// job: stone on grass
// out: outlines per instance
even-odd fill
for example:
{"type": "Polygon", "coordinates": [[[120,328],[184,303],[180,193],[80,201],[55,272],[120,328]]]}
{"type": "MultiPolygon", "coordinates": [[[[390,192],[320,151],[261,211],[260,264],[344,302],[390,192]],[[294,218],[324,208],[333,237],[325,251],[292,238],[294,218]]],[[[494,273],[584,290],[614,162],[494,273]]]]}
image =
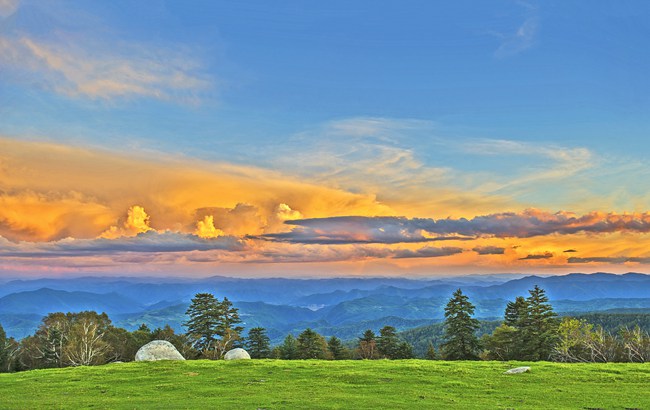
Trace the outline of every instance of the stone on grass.
{"type": "Polygon", "coordinates": [[[135,361],[147,361],[170,360],[186,360],[170,342],[162,340],[154,340],[141,347],[137,352],[135,356],[135,361]]]}
{"type": "Polygon", "coordinates": [[[245,350],[241,348],[236,348],[228,351],[224,356],[224,360],[234,360],[251,359],[249,353],[245,350]]]}
{"type": "Polygon", "coordinates": [[[522,366],[524,367],[519,367],[511,369],[508,370],[503,373],[505,374],[516,374],[528,372],[532,369],[531,368],[527,366],[522,366]]]}

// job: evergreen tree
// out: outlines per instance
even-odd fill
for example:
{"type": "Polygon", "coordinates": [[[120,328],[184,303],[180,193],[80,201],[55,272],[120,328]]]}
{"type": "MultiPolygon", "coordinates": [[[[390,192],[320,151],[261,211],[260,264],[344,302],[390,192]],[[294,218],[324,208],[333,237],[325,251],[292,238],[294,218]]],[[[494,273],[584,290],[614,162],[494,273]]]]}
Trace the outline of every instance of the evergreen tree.
{"type": "Polygon", "coordinates": [[[269,358],[271,353],[270,346],[270,339],[266,334],[266,330],[261,327],[256,327],[249,330],[247,339],[246,340],[246,348],[252,359],[269,358]]]}
{"type": "Polygon", "coordinates": [[[0,324],[0,372],[6,371],[9,353],[8,349],[9,347],[8,338],[7,340],[6,334],[2,326],[0,324]]]}
{"type": "Polygon", "coordinates": [[[557,315],[550,304],[544,290],[536,285],[533,289],[528,291],[530,295],[526,300],[527,308],[527,314],[524,318],[520,320],[519,328],[520,336],[517,340],[517,349],[520,353],[522,360],[549,360],[558,339],[558,324],[557,315]]]}
{"type": "Polygon", "coordinates": [[[445,331],[444,338],[445,342],[441,345],[444,358],[450,360],[474,360],[478,358],[479,342],[475,333],[479,327],[479,321],[473,317],[475,306],[469,302],[468,296],[463,295],[461,289],[458,289],[445,307],[445,331]]]}
{"type": "Polygon", "coordinates": [[[214,350],[219,333],[224,331],[219,320],[220,305],[217,299],[211,293],[199,293],[192,299],[189,307],[185,314],[189,316],[189,320],[183,324],[187,329],[186,334],[192,342],[193,347],[202,353],[206,354],[214,350]]]}
{"type": "Polygon", "coordinates": [[[403,341],[398,344],[397,350],[393,358],[391,359],[410,359],[414,358],[413,347],[411,344],[405,341],[403,341]]]}
{"type": "Polygon", "coordinates": [[[376,359],[377,357],[376,336],[371,329],[366,330],[361,338],[359,338],[358,349],[358,354],[361,359],[376,359]]]}
{"type": "Polygon", "coordinates": [[[518,295],[514,302],[508,302],[505,310],[504,317],[504,324],[508,326],[514,327],[518,327],[527,315],[528,306],[526,301],[524,297],[518,295]]]}
{"type": "Polygon", "coordinates": [[[380,356],[390,359],[394,359],[398,358],[400,351],[400,341],[397,335],[396,329],[391,326],[384,326],[380,331],[380,335],[377,341],[377,349],[380,356]]]}
{"type": "Polygon", "coordinates": [[[307,328],[297,337],[297,343],[298,359],[326,359],[328,355],[328,346],[326,341],[321,335],[309,328],[307,328]]]}
{"type": "Polygon", "coordinates": [[[328,348],[330,355],[333,360],[342,360],[349,359],[349,354],[348,350],[343,345],[340,339],[333,335],[328,341],[328,348]]]}
{"type": "Polygon", "coordinates": [[[230,329],[238,334],[240,334],[243,330],[243,326],[236,326],[243,321],[239,318],[238,309],[233,306],[232,302],[230,302],[226,296],[221,303],[218,303],[218,325],[217,332],[220,336],[224,335],[227,329],[230,329]]]}
{"type": "Polygon", "coordinates": [[[428,348],[426,354],[426,359],[429,360],[436,360],[438,359],[435,347],[432,342],[429,342],[428,348]]]}
{"type": "Polygon", "coordinates": [[[281,345],[279,347],[280,354],[280,358],[286,360],[291,360],[298,359],[298,355],[297,342],[295,338],[292,334],[288,334],[281,345]]]}

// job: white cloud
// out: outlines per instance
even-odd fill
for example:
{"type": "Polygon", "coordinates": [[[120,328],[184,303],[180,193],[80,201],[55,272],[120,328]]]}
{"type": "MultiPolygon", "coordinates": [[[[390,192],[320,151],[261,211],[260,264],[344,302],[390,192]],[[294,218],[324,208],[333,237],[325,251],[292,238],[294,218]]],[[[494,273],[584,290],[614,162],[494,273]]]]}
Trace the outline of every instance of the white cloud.
{"type": "Polygon", "coordinates": [[[493,55],[498,58],[503,58],[517,54],[529,49],[536,44],[538,37],[540,26],[537,7],[524,1],[518,1],[517,4],[525,9],[525,18],[523,22],[512,31],[507,33],[499,33],[491,32],[495,36],[502,40],[500,45],[493,55]]]}
{"type": "Polygon", "coordinates": [[[0,0],[0,16],[1,18],[5,18],[10,16],[14,13],[15,13],[19,6],[20,2],[20,0],[0,0]]]}
{"type": "Polygon", "coordinates": [[[44,40],[25,36],[0,38],[0,52],[5,56],[0,61],[0,67],[13,69],[20,72],[26,70],[35,75],[37,80],[55,92],[73,97],[81,97],[106,100],[129,97],[146,97],[165,100],[173,99],[188,102],[195,102],[200,93],[210,88],[212,83],[201,73],[201,65],[185,52],[158,49],[140,44],[96,44],[80,39],[61,38],[44,40]]]}

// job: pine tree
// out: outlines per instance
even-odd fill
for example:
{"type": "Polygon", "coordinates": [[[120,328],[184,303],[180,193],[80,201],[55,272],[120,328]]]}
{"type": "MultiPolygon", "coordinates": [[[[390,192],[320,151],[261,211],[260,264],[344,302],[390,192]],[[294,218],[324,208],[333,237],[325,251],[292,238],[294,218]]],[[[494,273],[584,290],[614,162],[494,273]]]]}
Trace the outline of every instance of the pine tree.
{"type": "Polygon", "coordinates": [[[528,308],[527,303],[524,297],[518,295],[514,302],[508,302],[505,310],[504,317],[504,324],[508,326],[514,327],[518,327],[522,321],[527,316],[527,312],[528,308]]]}
{"type": "Polygon", "coordinates": [[[281,345],[279,346],[280,354],[280,358],[286,360],[293,360],[298,358],[297,342],[295,338],[292,334],[288,334],[281,345]]]}
{"type": "Polygon", "coordinates": [[[5,331],[0,324],[0,372],[3,372],[7,366],[8,358],[9,354],[8,349],[9,346],[5,331]]]}
{"type": "Polygon", "coordinates": [[[344,360],[349,358],[349,353],[342,343],[340,339],[333,335],[328,341],[328,348],[330,355],[333,360],[344,360]]]}
{"type": "Polygon", "coordinates": [[[376,338],[374,333],[371,329],[366,330],[361,338],[359,338],[358,349],[358,354],[361,359],[376,359],[377,357],[376,338]]]}
{"type": "Polygon", "coordinates": [[[426,354],[426,359],[429,360],[436,360],[438,359],[435,347],[432,342],[429,342],[428,348],[426,354]]]}
{"type": "Polygon", "coordinates": [[[530,296],[526,299],[527,309],[527,315],[520,320],[519,327],[520,336],[517,340],[517,349],[520,353],[522,360],[549,360],[558,339],[558,324],[557,315],[550,304],[544,290],[536,285],[533,289],[529,290],[530,296]]]}
{"type": "Polygon", "coordinates": [[[400,341],[397,335],[395,327],[389,326],[384,326],[380,331],[380,335],[377,341],[377,349],[380,356],[390,359],[394,359],[398,358],[400,347],[400,341]]]}
{"type": "Polygon", "coordinates": [[[221,303],[218,303],[218,329],[217,334],[223,336],[228,328],[229,329],[239,334],[243,331],[243,326],[235,326],[243,321],[239,318],[238,309],[233,306],[232,302],[229,301],[227,297],[225,297],[221,303]]]}
{"type": "Polygon", "coordinates": [[[401,341],[398,346],[396,353],[393,359],[410,359],[414,358],[413,347],[411,344],[405,341],[401,341]]]}
{"type": "Polygon", "coordinates": [[[266,330],[261,327],[256,327],[249,330],[247,339],[246,340],[246,348],[252,359],[266,358],[270,357],[271,352],[270,347],[270,342],[269,338],[266,334],[266,330]]]}
{"type": "Polygon", "coordinates": [[[219,320],[220,308],[218,300],[211,293],[199,293],[192,299],[189,307],[185,314],[189,316],[189,320],[183,324],[187,329],[186,334],[193,343],[193,347],[204,354],[208,353],[214,350],[218,334],[223,331],[219,320]]]}
{"type": "Polygon", "coordinates": [[[461,289],[458,289],[445,307],[445,333],[444,338],[445,342],[441,345],[444,358],[450,360],[474,360],[478,359],[479,341],[475,334],[479,326],[479,321],[473,317],[475,306],[469,302],[468,296],[463,295],[461,289]]]}
{"type": "Polygon", "coordinates": [[[327,343],[321,335],[309,328],[307,328],[297,337],[297,343],[298,359],[326,359],[328,355],[328,350],[327,343]]]}

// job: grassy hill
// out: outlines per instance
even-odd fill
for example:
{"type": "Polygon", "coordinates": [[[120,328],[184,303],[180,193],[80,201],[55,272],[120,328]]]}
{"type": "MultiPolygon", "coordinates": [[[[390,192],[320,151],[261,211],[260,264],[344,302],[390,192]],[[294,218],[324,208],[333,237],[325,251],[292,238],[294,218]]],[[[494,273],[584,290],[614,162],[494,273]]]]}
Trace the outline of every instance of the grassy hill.
{"type": "Polygon", "coordinates": [[[201,361],[109,364],[105,366],[39,370],[13,374],[0,374],[0,405],[3,409],[74,408],[173,408],[268,409],[300,408],[319,409],[342,408],[368,409],[459,408],[536,408],[650,408],[650,396],[643,394],[650,378],[650,369],[647,364],[562,364],[542,362],[530,364],[533,372],[516,375],[504,375],[503,370],[528,363],[420,361],[291,361],[253,360],[239,362],[201,361]]]}

